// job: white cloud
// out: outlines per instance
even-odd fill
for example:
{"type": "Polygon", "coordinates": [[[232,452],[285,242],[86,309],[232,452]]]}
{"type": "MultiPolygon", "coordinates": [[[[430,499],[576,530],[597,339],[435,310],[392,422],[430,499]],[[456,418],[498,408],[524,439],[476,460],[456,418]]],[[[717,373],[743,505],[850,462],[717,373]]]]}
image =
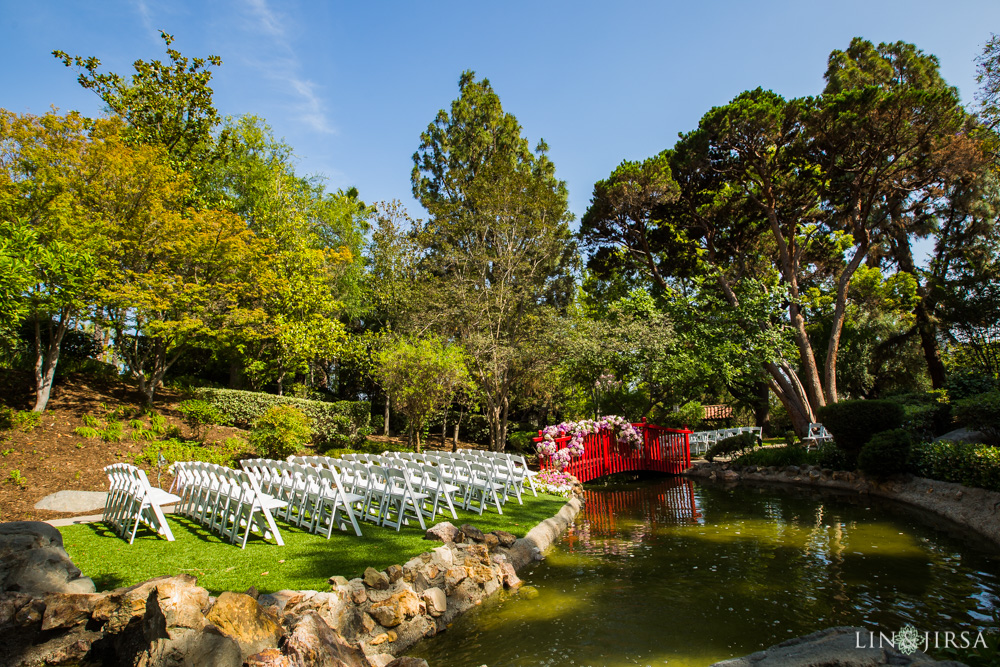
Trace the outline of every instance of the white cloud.
{"type": "Polygon", "coordinates": [[[267,78],[286,84],[298,101],[292,104],[295,116],[314,131],[326,134],[336,134],[336,129],[326,111],[326,106],[316,83],[300,77],[299,73],[302,69],[301,61],[288,39],[288,30],[285,17],[274,11],[268,4],[267,0],[244,0],[254,19],[254,28],[268,37],[278,53],[272,54],[262,54],[264,59],[256,61],[255,65],[267,78]]]}

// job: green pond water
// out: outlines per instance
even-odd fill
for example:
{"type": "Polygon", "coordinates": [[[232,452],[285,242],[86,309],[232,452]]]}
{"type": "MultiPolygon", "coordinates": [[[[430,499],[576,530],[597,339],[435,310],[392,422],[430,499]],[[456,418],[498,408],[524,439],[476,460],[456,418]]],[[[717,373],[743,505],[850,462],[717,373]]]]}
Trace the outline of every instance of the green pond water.
{"type": "Polygon", "coordinates": [[[970,534],[963,534],[925,514],[886,501],[770,487],[727,487],[674,478],[589,489],[586,506],[568,532],[546,554],[546,559],[519,573],[538,593],[500,594],[454,622],[450,629],[417,645],[409,654],[427,659],[431,666],[580,665],[707,665],[726,658],[752,653],[790,638],[832,626],[851,625],[889,634],[910,623],[923,633],[985,630],[995,625],[994,614],[1000,606],[1000,556],[970,534]]]}

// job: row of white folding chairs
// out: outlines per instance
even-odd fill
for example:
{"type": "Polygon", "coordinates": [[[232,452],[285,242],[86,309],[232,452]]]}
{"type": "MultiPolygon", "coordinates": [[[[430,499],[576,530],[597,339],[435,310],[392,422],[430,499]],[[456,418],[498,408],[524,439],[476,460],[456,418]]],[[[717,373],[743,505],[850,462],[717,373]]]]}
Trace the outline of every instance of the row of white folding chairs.
{"type": "Polygon", "coordinates": [[[317,468],[297,463],[264,459],[247,459],[241,461],[241,466],[256,478],[262,489],[285,503],[276,513],[277,517],[315,533],[321,533],[330,539],[334,525],[344,531],[350,526],[358,537],[362,535],[357,519],[357,509],[363,498],[344,485],[338,473],[334,470],[317,468]]]}
{"type": "Polygon", "coordinates": [[[410,452],[385,452],[384,456],[392,456],[408,460],[437,463],[440,459],[472,461],[480,463],[494,470],[494,480],[504,485],[504,497],[517,496],[519,504],[524,504],[521,497],[525,481],[536,498],[538,493],[533,478],[537,473],[530,470],[523,456],[504,453],[467,449],[462,449],[455,452],[414,453],[410,452]]]}
{"type": "Polygon", "coordinates": [[[495,489],[498,496],[499,504],[505,504],[507,498],[514,496],[523,505],[522,494],[525,477],[522,468],[515,468],[507,458],[496,459],[492,457],[463,454],[474,450],[460,450],[460,453],[449,453],[445,456],[428,453],[416,454],[405,452],[387,452],[383,455],[389,457],[402,457],[402,459],[432,464],[442,469],[446,478],[463,487],[467,484],[471,484],[473,493],[485,492],[489,499],[491,491],[483,488],[484,484],[478,483],[479,474],[472,475],[464,464],[475,464],[484,468],[486,472],[485,476],[495,489]]]}
{"type": "Polygon", "coordinates": [[[320,457],[292,457],[292,461],[246,460],[241,463],[260,477],[265,488],[272,489],[289,503],[281,518],[300,526],[308,524],[314,532],[324,526],[328,538],[339,515],[344,518],[338,522],[343,529],[348,521],[360,537],[357,518],[399,529],[411,519],[416,519],[425,530],[424,516],[433,516],[432,511],[423,509],[430,495],[414,488],[411,478],[398,471],[373,464],[320,457]]]}
{"type": "Polygon", "coordinates": [[[762,441],[762,427],[732,427],[734,428],[721,429],[710,431],[704,431],[692,433],[689,437],[689,441],[690,451],[692,455],[700,455],[706,453],[709,448],[721,440],[739,435],[743,433],[751,433],[755,435],[758,441],[762,441]]]}
{"type": "Polygon", "coordinates": [[[144,471],[136,466],[124,463],[116,463],[103,468],[109,479],[109,489],[103,514],[103,521],[124,537],[127,532],[129,544],[133,543],[138,526],[141,521],[170,541],[175,541],[160,506],[171,504],[181,499],[178,496],[150,485],[144,471]]]}
{"type": "Polygon", "coordinates": [[[175,467],[176,482],[181,495],[175,512],[189,517],[235,544],[239,538],[241,548],[245,548],[250,531],[254,530],[266,539],[272,536],[279,547],[284,544],[271,512],[282,508],[287,504],[282,500],[263,492],[255,478],[244,471],[204,462],[176,462],[175,467]]]}
{"type": "MultiPolygon", "coordinates": [[[[420,454],[413,458],[398,458],[398,452],[388,452],[381,457],[382,465],[392,465],[415,470],[420,469],[427,475],[436,475],[451,488],[449,492],[454,502],[466,510],[475,511],[481,515],[485,509],[492,504],[500,515],[508,495],[514,495],[512,479],[502,477],[493,466],[481,462],[464,460],[427,454],[420,454]]],[[[518,500],[521,502],[518,488],[518,500]]]]}
{"type": "MultiPolygon", "coordinates": [[[[458,497],[464,497],[465,488],[448,483],[444,478],[441,470],[429,464],[411,460],[397,460],[390,457],[386,457],[381,460],[382,467],[389,467],[405,472],[415,496],[419,495],[422,502],[421,509],[426,518],[433,519],[438,514],[450,513],[453,519],[458,519],[454,503],[458,497]]],[[[326,467],[340,472],[341,478],[353,483],[358,477],[354,466],[361,465],[371,466],[376,464],[320,456],[292,457],[292,462],[322,467],[326,467]]]]}

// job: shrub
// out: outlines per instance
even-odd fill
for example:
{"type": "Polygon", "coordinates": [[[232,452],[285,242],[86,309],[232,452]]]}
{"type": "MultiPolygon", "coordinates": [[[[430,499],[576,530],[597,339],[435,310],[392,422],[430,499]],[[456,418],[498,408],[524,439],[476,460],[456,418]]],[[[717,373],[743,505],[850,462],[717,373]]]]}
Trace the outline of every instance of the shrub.
{"type": "Polygon", "coordinates": [[[908,471],[908,461],[912,440],[908,431],[903,428],[877,433],[862,447],[857,460],[858,466],[861,471],[870,476],[881,479],[908,471]]]}
{"type": "Polygon", "coordinates": [[[915,473],[923,477],[962,484],[994,491],[1000,491],[1000,449],[983,444],[956,443],[948,441],[939,441],[915,445],[911,450],[910,464],[915,473]]]}
{"type": "Polygon", "coordinates": [[[930,390],[932,391],[907,393],[888,397],[886,399],[898,404],[904,409],[904,420],[901,428],[907,430],[915,441],[928,440],[949,430],[951,423],[951,405],[949,401],[947,392],[943,390],[930,390]]]}
{"type": "Polygon", "coordinates": [[[288,405],[276,405],[254,421],[249,442],[260,456],[276,459],[284,459],[294,454],[309,441],[312,433],[309,424],[309,418],[298,408],[288,405]]]}
{"type": "Polygon", "coordinates": [[[164,440],[144,447],[141,453],[134,458],[134,464],[155,470],[158,460],[158,455],[162,453],[168,464],[172,464],[177,461],[202,461],[235,468],[239,457],[247,452],[247,442],[240,438],[229,438],[219,446],[207,445],[198,442],[175,439],[164,440]]]}
{"type": "Polygon", "coordinates": [[[203,440],[208,426],[213,424],[226,425],[232,423],[232,419],[228,415],[211,403],[203,399],[191,399],[180,402],[177,408],[184,416],[186,422],[194,431],[197,439],[203,440]]]}
{"type": "Polygon", "coordinates": [[[816,464],[823,468],[835,470],[854,471],[857,466],[857,454],[846,452],[829,441],[818,446],[814,454],[816,464]]]}
{"type": "Polygon", "coordinates": [[[900,428],[904,419],[904,410],[899,404],[886,400],[848,400],[828,405],[820,409],[819,416],[822,423],[833,436],[837,446],[845,451],[856,455],[875,433],[900,428]]]}
{"type": "Polygon", "coordinates": [[[19,430],[26,433],[33,431],[40,423],[41,419],[41,413],[26,410],[14,412],[10,418],[10,428],[19,430]]]}
{"type": "Polygon", "coordinates": [[[686,427],[693,431],[699,430],[702,424],[702,420],[704,413],[703,405],[697,401],[688,401],[675,411],[665,414],[661,421],[664,426],[675,428],[686,427]]]}
{"type": "Polygon", "coordinates": [[[738,452],[741,453],[749,449],[753,449],[757,444],[757,439],[755,434],[747,433],[743,433],[738,435],[723,439],[711,446],[705,455],[705,459],[709,461],[714,461],[714,457],[732,455],[738,452]]]}
{"type": "Polygon", "coordinates": [[[91,415],[85,415],[81,418],[83,422],[86,427],[97,428],[101,426],[101,422],[98,418],[91,415]]]}
{"type": "Polygon", "coordinates": [[[538,436],[537,431],[512,431],[508,433],[508,443],[507,450],[516,453],[523,453],[534,452],[535,448],[535,444],[532,439],[538,436]]]}
{"type": "Polygon", "coordinates": [[[271,408],[280,405],[296,407],[310,419],[316,445],[326,450],[333,447],[346,448],[361,444],[372,431],[370,427],[370,403],[365,401],[352,402],[348,401],[330,402],[316,401],[256,392],[222,389],[197,389],[195,394],[232,418],[234,424],[246,428],[271,408]]]}
{"type": "Polygon", "coordinates": [[[84,438],[90,439],[98,437],[102,434],[97,429],[89,426],[82,426],[74,429],[74,433],[84,438]]]}
{"type": "Polygon", "coordinates": [[[120,421],[109,421],[103,431],[98,431],[99,434],[102,440],[106,442],[120,442],[124,436],[124,429],[120,421]]]}
{"type": "Polygon", "coordinates": [[[733,464],[744,466],[754,465],[760,467],[767,467],[772,466],[776,467],[799,466],[812,463],[810,453],[802,446],[790,445],[792,446],[762,448],[744,454],[735,460],[733,464]]]}
{"type": "Polygon", "coordinates": [[[959,423],[969,428],[980,432],[988,444],[996,445],[1000,443],[1000,391],[991,391],[960,400],[955,402],[954,409],[955,416],[959,423]]]}

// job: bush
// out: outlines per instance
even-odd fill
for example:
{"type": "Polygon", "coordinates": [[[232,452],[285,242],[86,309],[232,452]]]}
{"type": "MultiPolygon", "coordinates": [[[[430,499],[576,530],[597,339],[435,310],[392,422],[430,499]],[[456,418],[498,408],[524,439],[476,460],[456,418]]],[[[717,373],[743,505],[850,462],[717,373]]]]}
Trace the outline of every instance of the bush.
{"type": "Polygon", "coordinates": [[[940,390],[933,390],[924,392],[916,392],[891,396],[885,399],[898,404],[904,409],[904,420],[901,428],[907,430],[915,441],[928,440],[949,430],[951,423],[951,405],[949,401],[947,392],[940,390]]]}
{"type": "Polygon", "coordinates": [[[256,452],[263,457],[282,460],[298,452],[310,439],[312,434],[309,424],[309,418],[298,408],[287,405],[276,405],[254,421],[250,437],[250,442],[256,452]]]}
{"type": "Polygon", "coordinates": [[[833,470],[854,471],[857,466],[857,455],[843,450],[832,443],[827,442],[818,446],[814,454],[816,465],[833,470]]]}
{"type": "Polygon", "coordinates": [[[11,418],[11,428],[19,430],[26,433],[33,431],[41,423],[41,413],[27,410],[23,410],[14,413],[11,418]]]}
{"type": "Polygon", "coordinates": [[[711,446],[705,455],[705,459],[709,461],[714,461],[714,457],[719,456],[733,455],[738,452],[742,453],[749,449],[753,449],[758,444],[757,439],[755,434],[747,433],[743,433],[738,435],[723,439],[711,446]]]}
{"type": "Polygon", "coordinates": [[[880,479],[905,472],[909,469],[908,462],[912,440],[908,431],[904,429],[896,429],[875,434],[861,449],[857,461],[859,469],[867,475],[880,479]]]}
{"type": "Polygon", "coordinates": [[[518,453],[534,453],[535,449],[535,444],[533,440],[538,435],[537,431],[509,431],[507,435],[508,440],[507,451],[518,453]]]}
{"type": "Polygon", "coordinates": [[[825,406],[819,410],[819,419],[832,435],[837,446],[846,452],[856,455],[874,434],[884,431],[901,428],[905,415],[903,408],[897,403],[886,400],[847,400],[825,406]]]}
{"type": "Polygon", "coordinates": [[[960,400],[955,402],[954,407],[955,416],[959,423],[982,434],[987,443],[993,445],[1000,444],[1000,391],[991,391],[960,400]]]}
{"type": "Polygon", "coordinates": [[[686,427],[692,431],[696,431],[700,429],[702,425],[702,420],[704,413],[703,405],[697,401],[689,401],[672,412],[666,413],[661,421],[662,425],[673,428],[677,428],[686,427]]]}
{"type": "Polygon", "coordinates": [[[370,403],[365,401],[352,402],[348,401],[330,402],[316,401],[256,392],[224,389],[197,389],[195,395],[231,417],[235,425],[245,428],[251,427],[254,421],[276,406],[292,406],[304,413],[311,421],[315,444],[322,449],[347,448],[361,444],[372,431],[370,425],[370,403]]]}
{"type": "Polygon", "coordinates": [[[911,466],[915,473],[920,476],[1000,492],[1000,449],[982,444],[953,443],[947,440],[916,445],[911,450],[911,466]]]}
{"type": "Polygon", "coordinates": [[[177,461],[201,461],[229,467],[236,467],[238,459],[249,450],[247,442],[241,438],[229,438],[219,446],[206,445],[198,442],[175,439],[163,440],[147,446],[134,459],[134,464],[150,469],[155,469],[158,461],[158,454],[162,453],[169,466],[177,461]]]}
{"type": "Polygon", "coordinates": [[[744,454],[735,460],[734,464],[742,466],[777,467],[799,466],[813,463],[811,454],[802,446],[792,445],[790,446],[762,448],[744,454]]]}
{"type": "Polygon", "coordinates": [[[202,440],[209,425],[227,425],[232,423],[232,418],[207,400],[199,399],[190,399],[181,402],[177,409],[184,415],[185,421],[194,431],[197,439],[202,440]]]}

